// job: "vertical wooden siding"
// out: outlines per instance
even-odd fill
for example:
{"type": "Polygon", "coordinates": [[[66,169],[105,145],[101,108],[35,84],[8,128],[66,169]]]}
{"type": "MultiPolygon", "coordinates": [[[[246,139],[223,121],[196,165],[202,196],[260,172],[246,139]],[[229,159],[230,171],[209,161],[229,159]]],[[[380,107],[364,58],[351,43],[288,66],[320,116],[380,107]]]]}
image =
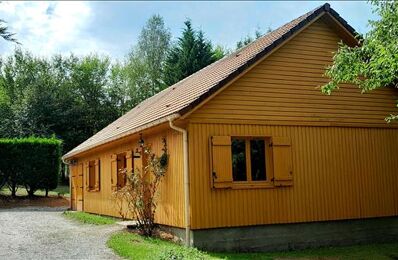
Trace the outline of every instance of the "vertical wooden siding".
{"type": "Polygon", "coordinates": [[[319,88],[329,80],[323,76],[326,66],[332,63],[333,52],[337,50],[340,37],[321,19],[311,25],[232,84],[190,115],[189,138],[192,225],[193,229],[218,227],[346,219],[398,215],[398,132],[394,125],[387,125],[384,118],[391,113],[398,113],[395,104],[397,91],[393,89],[382,89],[363,94],[355,86],[344,84],[330,96],[322,95],[319,88]],[[293,187],[253,189],[210,189],[209,154],[209,137],[215,135],[245,135],[286,136],[292,139],[293,173],[293,187]]]}
{"type": "Polygon", "coordinates": [[[77,195],[76,197],[78,187],[77,180],[78,173],[77,172],[77,165],[71,165],[69,169],[70,169],[70,205],[72,210],[76,210],[77,208],[77,195]]]}
{"type": "Polygon", "coordinates": [[[395,105],[398,93],[396,89],[381,89],[367,93],[361,94],[357,87],[343,83],[340,90],[333,92],[331,96],[322,94],[319,87],[327,83],[328,79],[324,76],[325,68],[332,63],[333,54],[337,49],[340,38],[321,18],[315,22],[296,36],[275,52],[191,115],[190,119],[198,121],[209,120],[216,122],[220,120],[227,120],[231,122],[252,121],[276,124],[302,124],[321,123],[355,125],[365,124],[386,127],[384,118],[391,113],[397,113],[398,109],[395,105]]]}
{"type": "MultiPolygon", "coordinates": [[[[160,155],[162,147],[162,137],[166,137],[170,157],[169,162],[168,170],[159,188],[160,193],[156,218],[156,223],[173,226],[182,227],[184,223],[183,184],[182,145],[182,135],[175,131],[170,130],[161,133],[148,136],[144,135],[144,139],[147,144],[151,144],[155,153],[160,155]]],[[[93,153],[89,156],[78,159],[79,163],[99,159],[101,168],[100,177],[100,192],[92,192],[86,191],[84,194],[84,211],[93,213],[120,217],[118,214],[118,209],[112,196],[111,183],[111,155],[125,152],[128,150],[134,150],[137,146],[138,140],[136,139],[117,145],[111,145],[102,151],[93,153]]]]}
{"type": "Polygon", "coordinates": [[[394,129],[365,128],[287,126],[244,125],[227,124],[191,124],[189,128],[190,155],[190,165],[192,229],[232,226],[331,220],[386,216],[398,215],[398,148],[398,131],[394,129]],[[210,184],[209,159],[209,137],[214,135],[241,135],[290,136],[292,141],[293,171],[293,186],[289,187],[254,189],[211,189],[210,184]]]}

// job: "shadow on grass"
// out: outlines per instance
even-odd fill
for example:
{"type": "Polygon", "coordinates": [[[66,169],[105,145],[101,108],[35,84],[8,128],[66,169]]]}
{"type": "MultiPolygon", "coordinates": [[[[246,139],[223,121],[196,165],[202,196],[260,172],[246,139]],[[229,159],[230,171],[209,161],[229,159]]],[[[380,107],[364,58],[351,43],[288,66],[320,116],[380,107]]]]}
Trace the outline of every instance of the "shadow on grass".
{"type": "Polygon", "coordinates": [[[398,259],[398,242],[393,243],[381,244],[358,245],[352,246],[327,247],[292,251],[282,252],[258,253],[208,253],[214,257],[224,259],[236,259],[240,260],[251,259],[353,259],[370,259],[374,260],[391,259],[398,259]]]}
{"type": "Polygon", "coordinates": [[[146,238],[130,232],[124,231],[112,235],[108,242],[108,246],[114,250],[116,254],[127,259],[155,259],[154,256],[158,259],[231,259],[235,260],[264,259],[350,259],[369,259],[373,260],[394,259],[398,259],[398,242],[386,244],[376,244],[338,247],[333,247],[282,252],[258,253],[222,253],[206,252],[194,249],[189,249],[183,246],[167,241],[155,238],[146,238]]]}

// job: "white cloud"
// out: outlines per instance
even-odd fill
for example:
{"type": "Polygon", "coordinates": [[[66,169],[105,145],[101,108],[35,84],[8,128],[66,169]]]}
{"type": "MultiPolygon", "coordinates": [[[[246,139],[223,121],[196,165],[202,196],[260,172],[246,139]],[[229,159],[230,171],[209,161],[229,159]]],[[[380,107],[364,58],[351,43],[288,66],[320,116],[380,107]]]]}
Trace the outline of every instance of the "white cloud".
{"type": "MultiPolygon", "coordinates": [[[[78,54],[86,54],[98,50],[98,42],[86,33],[93,16],[89,3],[85,2],[2,2],[0,5],[0,17],[8,22],[11,31],[16,33],[16,37],[22,44],[22,48],[27,49],[40,56],[49,56],[56,53],[67,54],[71,52],[78,54]]],[[[3,51],[9,52],[13,49],[12,45],[8,43],[8,49],[3,51]]]]}
{"type": "MultiPolygon", "coordinates": [[[[320,1],[308,1],[298,4],[290,2],[274,2],[270,1],[260,2],[157,2],[107,2],[101,1],[93,2],[57,2],[1,1],[0,6],[0,18],[7,21],[11,32],[17,33],[16,38],[22,43],[22,47],[37,55],[49,56],[56,53],[67,54],[72,52],[78,55],[83,55],[95,52],[121,59],[129,51],[131,44],[135,43],[141,27],[151,15],[157,13],[165,17],[166,26],[170,26],[175,37],[180,36],[184,20],[188,17],[192,18],[195,28],[202,28],[214,44],[219,44],[234,48],[236,42],[248,33],[253,32],[258,24],[263,31],[270,25],[273,29],[325,3],[320,1]]],[[[361,32],[366,32],[367,19],[372,18],[370,4],[356,1],[338,1],[331,4],[350,24],[361,32]]],[[[0,40],[0,55],[7,55],[13,51],[14,44],[0,40]]]]}

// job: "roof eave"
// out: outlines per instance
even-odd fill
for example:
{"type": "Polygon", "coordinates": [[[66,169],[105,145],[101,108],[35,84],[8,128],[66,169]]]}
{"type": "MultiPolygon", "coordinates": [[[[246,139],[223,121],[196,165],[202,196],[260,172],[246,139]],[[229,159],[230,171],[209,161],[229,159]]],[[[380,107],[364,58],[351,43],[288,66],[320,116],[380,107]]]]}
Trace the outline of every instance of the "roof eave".
{"type": "Polygon", "coordinates": [[[81,150],[76,150],[74,149],[62,156],[62,160],[66,160],[71,159],[83,153],[85,153],[101,146],[109,143],[129,136],[149,128],[157,126],[170,120],[174,120],[180,117],[180,113],[174,113],[170,115],[168,115],[163,117],[145,124],[141,126],[135,128],[113,137],[111,137],[100,142],[89,146],[81,150]]]}

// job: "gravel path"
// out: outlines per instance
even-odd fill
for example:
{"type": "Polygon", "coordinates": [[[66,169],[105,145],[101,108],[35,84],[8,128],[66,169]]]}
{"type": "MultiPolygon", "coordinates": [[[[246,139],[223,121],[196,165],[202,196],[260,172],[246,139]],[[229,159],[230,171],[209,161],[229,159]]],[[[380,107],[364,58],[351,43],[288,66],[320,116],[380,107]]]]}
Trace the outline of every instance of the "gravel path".
{"type": "Polygon", "coordinates": [[[115,231],[121,229],[119,225],[101,226],[82,224],[65,218],[61,215],[65,208],[50,208],[29,207],[25,208],[0,209],[0,259],[120,259],[106,245],[106,241],[110,234],[115,231]]]}

